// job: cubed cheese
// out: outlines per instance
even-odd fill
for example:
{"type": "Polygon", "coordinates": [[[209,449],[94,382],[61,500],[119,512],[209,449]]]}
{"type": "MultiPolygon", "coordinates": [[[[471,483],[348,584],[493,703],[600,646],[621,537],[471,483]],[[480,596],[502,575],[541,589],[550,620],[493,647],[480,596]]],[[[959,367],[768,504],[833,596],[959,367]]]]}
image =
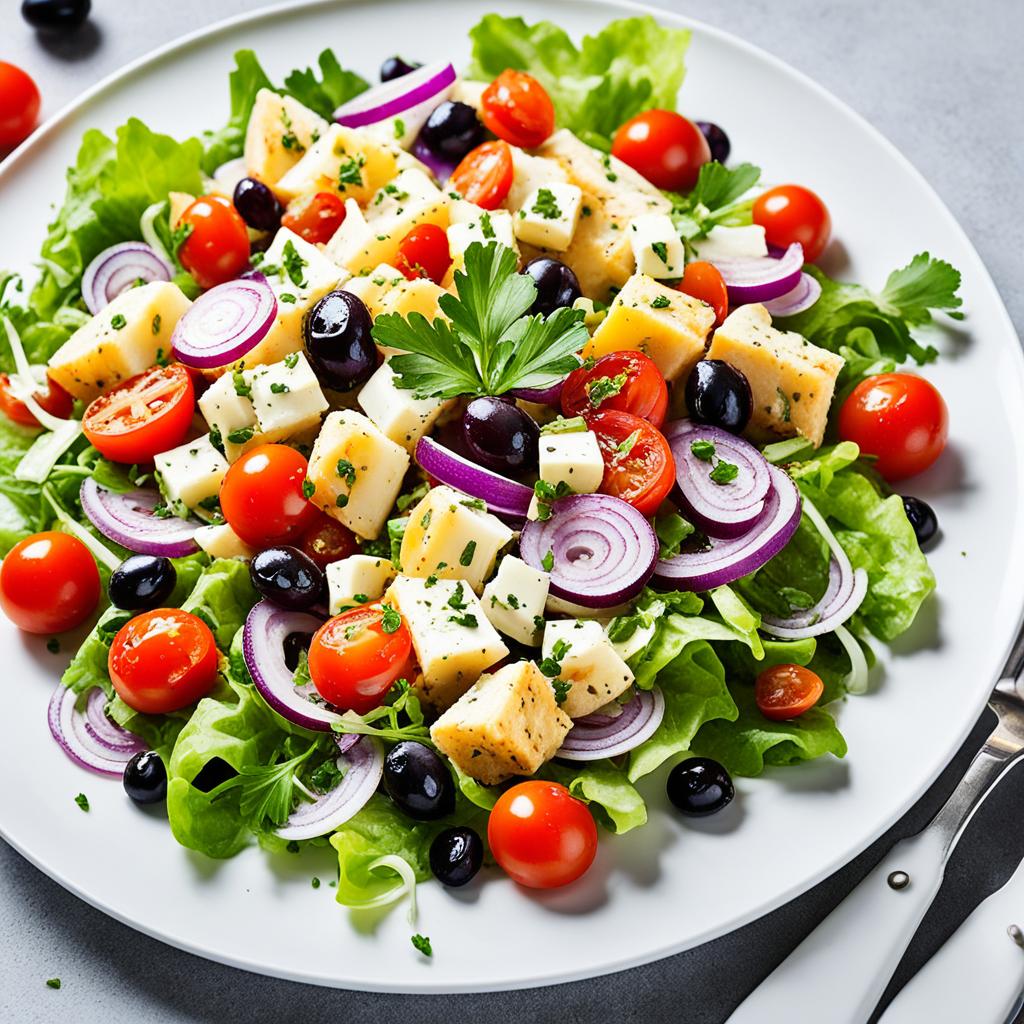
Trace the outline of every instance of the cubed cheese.
{"type": "Polygon", "coordinates": [[[556,704],[551,686],[532,661],[523,661],[505,666],[494,673],[481,677],[467,693],[435,722],[431,729],[431,737],[438,748],[464,773],[487,785],[496,784],[516,775],[531,775],[556,754],[572,724],[570,717],[556,704]]]}
{"type": "Polygon", "coordinates": [[[709,358],[722,360],[744,373],[750,385],[753,399],[753,410],[748,430],[762,438],[783,438],[801,434],[817,446],[821,445],[837,377],[844,364],[843,358],[811,343],[795,332],[782,332],[771,326],[771,316],[762,304],[752,304],[737,308],[715,332],[708,354],[709,358]]]}
{"type": "Polygon", "coordinates": [[[175,284],[167,282],[153,282],[124,291],[71,336],[48,361],[50,376],[70,394],[87,402],[151,367],[161,353],[168,355],[171,350],[171,335],[177,322],[192,304],[175,284]]]}
{"type": "Polygon", "coordinates": [[[661,213],[649,213],[633,219],[629,225],[630,242],[633,252],[637,272],[657,279],[676,278],[682,277],[685,265],[685,251],[682,241],[669,215],[661,213]]]}
{"type": "Polygon", "coordinates": [[[386,600],[400,612],[409,630],[422,675],[414,684],[424,700],[439,711],[448,708],[488,669],[508,653],[507,647],[484,614],[479,601],[464,581],[417,579],[402,575],[397,578],[386,593],[386,600]]]}
{"type": "Polygon", "coordinates": [[[439,486],[431,489],[409,514],[409,522],[402,542],[400,559],[402,570],[407,575],[420,578],[434,575],[445,580],[464,580],[478,594],[493,569],[497,554],[513,539],[514,533],[495,516],[479,507],[482,503],[447,486],[439,486]]]}
{"type": "Polygon", "coordinates": [[[603,478],[605,466],[596,435],[592,430],[567,433],[543,434],[539,442],[539,477],[554,486],[563,481],[576,493],[595,493],[599,488],[603,478]]]}
{"type": "Polygon", "coordinates": [[[249,396],[249,385],[242,376],[236,378],[236,374],[224,374],[210,385],[198,401],[199,408],[211,431],[219,433],[228,461],[233,462],[249,448],[261,443],[255,410],[249,396]]]}
{"type": "Polygon", "coordinates": [[[578,185],[553,183],[548,186],[543,186],[529,194],[514,220],[514,227],[517,238],[524,243],[556,252],[562,252],[569,248],[581,216],[583,190],[578,185]]]}
{"type": "Polygon", "coordinates": [[[359,392],[358,403],[365,413],[386,436],[411,452],[419,439],[427,433],[441,414],[454,405],[454,400],[444,400],[431,398],[416,399],[412,390],[398,388],[395,383],[396,376],[386,360],[374,373],[359,392]]]}
{"type": "Polygon", "coordinates": [[[250,390],[250,397],[260,433],[264,440],[279,440],[297,436],[318,426],[322,414],[328,409],[328,403],[321,389],[317,378],[303,352],[295,352],[278,362],[244,371],[243,377],[250,390]]]}
{"type": "Polygon", "coordinates": [[[543,616],[548,593],[550,577],[547,573],[533,568],[516,556],[505,556],[500,562],[496,575],[484,588],[482,599],[483,609],[491,623],[502,633],[521,643],[533,646],[540,646],[543,624],[543,616]]]}
{"type": "Polygon", "coordinates": [[[718,259],[727,258],[752,258],[768,256],[765,228],[759,225],[752,224],[744,226],[733,226],[717,225],[710,230],[706,238],[693,243],[700,259],[713,262],[718,259]]]}
{"type": "Polygon", "coordinates": [[[381,264],[368,273],[352,277],[344,284],[343,289],[357,296],[366,306],[371,317],[375,318],[383,312],[384,297],[393,289],[398,287],[406,280],[403,274],[393,266],[386,264],[381,264]]]}
{"type": "Polygon", "coordinates": [[[244,145],[245,173],[272,186],[300,161],[303,155],[327,130],[328,124],[322,117],[293,98],[264,88],[257,93],[249,119],[244,145]]]}
{"type": "Polygon", "coordinates": [[[197,529],[194,536],[199,547],[213,558],[221,558],[228,559],[232,558],[251,559],[257,551],[241,539],[227,523],[206,525],[197,529]]]}
{"type": "Polygon", "coordinates": [[[633,683],[634,675],[615,650],[600,623],[592,620],[567,620],[550,620],[545,627],[542,651],[545,659],[551,658],[561,666],[557,677],[570,686],[561,707],[573,719],[589,714],[620,695],[633,683]]]}
{"type": "Polygon", "coordinates": [[[403,448],[389,439],[364,415],[349,410],[331,412],[326,419],[313,447],[308,466],[308,478],[314,485],[313,502],[361,537],[372,540],[378,536],[398,495],[409,464],[409,456],[403,448]]]}
{"type": "Polygon", "coordinates": [[[545,157],[533,156],[512,145],[513,179],[509,192],[502,205],[508,210],[515,213],[523,206],[530,194],[542,187],[565,183],[569,180],[567,173],[558,161],[545,157]]]}
{"type": "MultiPolygon", "coordinates": [[[[419,312],[429,321],[438,318],[447,319],[440,306],[439,301],[446,294],[446,290],[427,278],[416,278],[412,281],[404,279],[382,296],[380,305],[382,313],[397,313],[407,318],[411,312],[419,312]]],[[[394,354],[394,350],[383,348],[379,349],[386,355],[394,354]]]]}
{"type": "Polygon", "coordinates": [[[487,211],[471,203],[460,201],[451,205],[452,224],[448,229],[449,250],[452,262],[446,281],[452,278],[454,271],[463,267],[465,252],[474,241],[485,245],[494,241],[519,253],[515,237],[512,214],[505,210],[487,211]]]}
{"type": "Polygon", "coordinates": [[[156,456],[154,462],[162,484],[162,491],[170,507],[178,513],[187,508],[207,517],[215,510],[221,484],[229,467],[225,458],[213,445],[206,435],[200,438],[186,443],[156,456]]]}
{"type": "Polygon", "coordinates": [[[191,204],[195,201],[196,197],[190,193],[173,191],[168,193],[168,202],[169,206],[168,215],[168,224],[172,231],[177,227],[183,215],[191,204]]]}
{"type": "Polygon", "coordinates": [[[329,563],[325,569],[329,593],[329,612],[333,617],[345,608],[380,599],[396,575],[394,567],[389,559],[359,554],[329,563]]]}
{"type": "Polygon", "coordinates": [[[490,83],[477,80],[459,78],[454,84],[450,99],[457,102],[461,102],[479,111],[482,105],[482,94],[490,83]]]}
{"type": "Polygon", "coordinates": [[[636,274],[624,286],[611,305],[606,316],[583,351],[585,356],[597,358],[615,351],[642,351],[650,357],[669,381],[685,378],[697,361],[703,357],[707,338],[716,317],[711,306],[674,289],[662,285],[646,275],[636,274]]]}

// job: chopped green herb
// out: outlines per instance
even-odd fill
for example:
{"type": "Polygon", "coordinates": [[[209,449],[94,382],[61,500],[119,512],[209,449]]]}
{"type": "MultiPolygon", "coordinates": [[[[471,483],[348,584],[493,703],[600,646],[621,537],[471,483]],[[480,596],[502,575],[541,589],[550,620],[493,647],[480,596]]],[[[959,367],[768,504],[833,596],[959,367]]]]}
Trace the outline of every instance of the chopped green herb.
{"type": "Polygon", "coordinates": [[[556,702],[559,705],[563,704],[566,700],[573,684],[559,678],[552,679],[552,686],[556,702]]]}
{"type": "Polygon", "coordinates": [[[516,610],[520,608],[520,603],[518,598],[515,594],[509,593],[506,597],[507,604],[511,609],[516,610]]]}
{"type": "Polygon", "coordinates": [[[668,296],[660,295],[654,298],[650,303],[650,307],[653,309],[660,309],[669,308],[671,302],[668,296]]]}
{"type": "Polygon", "coordinates": [[[549,549],[542,559],[542,567],[546,572],[551,572],[554,566],[554,556],[553,551],[549,549]]]}
{"type": "Polygon", "coordinates": [[[405,134],[406,128],[404,120],[400,118],[395,118],[394,123],[394,136],[396,140],[401,140],[405,134]]]}
{"type": "Polygon", "coordinates": [[[668,265],[667,255],[668,257],[667,243],[662,241],[651,243],[650,248],[662,263],[667,267],[668,265]]]}
{"type": "Polygon", "coordinates": [[[460,580],[455,589],[447,602],[447,606],[459,611],[466,609],[468,606],[465,600],[464,587],[460,580]]]}
{"type": "Polygon", "coordinates": [[[432,947],[429,937],[418,934],[414,934],[411,938],[412,945],[421,953],[425,956],[432,957],[432,947]]]}
{"type": "Polygon", "coordinates": [[[270,389],[271,393],[276,394],[290,393],[290,387],[286,384],[282,382],[271,382],[270,389]]]}
{"type": "Polygon", "coordinates": [[[543,188],[538,189],[536,199],[530,211],[535,213],[546,219],[556,219],[562,217],[562,212],[558,206],[555,195],[549,188],[543,188]]]}
{"type": "Polygon", "coordinates": [[[496,237],[490,213],[487,211],[483,211],[480,216],[479,220],[481,231],[485,239],[493,239],[496,237]]]}
{"type": "Polygon", "coordinates": [[[736,465],[723,461],[719,461],[710,472],[710,477],[715,483],[724,484],[731,482],[737,478],[739,470],[736,465]]]}
{"type": "Polygon", "coordinates": [[[781,419],[786,423],[790,422],[791,414],[791,408],[790,399],[781,387],[777,387],[777,394],[782,404],[782,408],[781,419]]]}
{"type": "Polygon", "coordinates": [[[83,793],[79,793],[74,799],[79,808],[84,812],[88,812],[90,809],[90,804],[87,796],[83,793]]]}
{"type": "Polygon", "coordinates": [[[396,609],[389,605],[384,605],[381,623],[381,628],[384,633],[391,634],[395,633],[402,626],[402,617],[396,609]]]}
{"type": "Polygon", "coordinates": [[[586,422],[582,416],[578,416],[569,418],[558,416],[556,419],[540,427],[540,434],[545,435],[585,432],[589,429],[586,422]]]}
{"type": "Polygon", "coordinates": [[[293,304],[296,303],[297,299],[295,295],[291,293],[281,293],[278,297],[279,301],[289,304],[293,304]]]}
{"type": "Polygon", "coordinates": [[[340,478],[344,479],[350,488],[355,484],[356,478],[356,471],[354,465],[347,459],[342,458],[337,461],[336,470],[337,474],[340,478]]]}
{"type": "Polygon", "coordinates": [[[628,380],[628,373],[624,371],[611,378],[605,376],[599,377],[587,382],[585,388],[588,398],[592,407],[597,408],[606,400],[619,394],[625,386],[628,380]]]}
{"type": "Polygon", "coordinates": [[[478,622],[476,616],[470,613],[466,613],[457,616],[455,615],[449,616],[449,621],[453,622],[460,626],[467,628],[477,628],[478,622]]]}
{"type": "Polygon", "coordinates": [[[121,330],[126,326],[127,320],[123,314],[116,314],[111,320],[111,327],[116,330],[121,330]]]}
{"type": "Polygon", "coordinates": [[[52,989],[60,989],[62,985],[61,979],[59,977],[55,977],[46,980],[46,985],[52,989]]]}
{"type": "Polygon", "coordinates": [[[344,508],[348,505],[349,501],[349,496],[345,494],[338,494],[336,498],[335,503],[336,507],[340,508],[344,508]]]}
{"type": "Polygon", "coordinates": [[[302,288],[306,286],[303,270],[308,265],[308,261],[303,258],[296,248],[293,242],[289,239],[285,244],[282,251],[282,265],[287,276],[296,287],[302,288]]]}
{"type": "Polygon", "coordinates": [[[157,313],[152,319],[151,327],[153,336],[160,333],[162,320],[161,314],[157,313]]]}
{"type": "Polygon", "coordinates": [[[288,369],[293,369],[296,367],[299,357],[299,353],[294,352],[285,356],[283,362],[288,369]]]}
{"type": "Polygon", "coordinates": [[[428,509],[423,515],[420,520],[420,527],[425,530],[429,527],[432,516],[432,510],[428,509]]]}
{"type": "Polygon", "coordinates": [[[552,515],[552,503],[572,493],[572,489],[566,481],[559,481],[557,485],[553,485],[547,481],[537,480],[534,486],[534,493],[537,499],[537,518],[541,521],[547,521],[552,515]]]}
{"type": "Polygon", "coordinates": [[[246,381],[242,372],[235,370],[232,375],[233,384],[236,395],[243,397],[250,397],[252,388],[246,381]]]}
{"type": "Polygon", "coordinates": [[[253,438],[255,432],[253,427],[244,427],[231,431],[227,436],[228,443],[237,444],[244,444],[253,438]]]}
{"type": "Polygon", "coordinates": [[[472,564],[478,542],[470,540],[466,545],[461,554],[459,559],[460,565],[467,567],[472,564]]]}
{"type": "Polygon", "coordinates": [[[352,600],[358,604],[363,604],[368,603],[370,599],[367,594],[359,593],[354,595],[352,600]]]}
{"type": "Polygon", "coordinates": [[[316,489],[315,483],[307,477],[303,480],[302,489],[303,496],[308,500],[312,497],[316,489]]]}
{"type": "Polygon", "coordinates": [[[639,428],[629,435],[618,445],[616,450],[619,454],[628,455],[632,450],[639,439],[641,432],[639,428]]]}
{"type": "Polygon", "coordinates": [[[697,458],[703,461],[711,461],[715,455],[716,449],[713,442],[705,440],[696,440],[691,443],[690,449],[693,455],[697,458]]]}
{"type": "Polygon", "coordinates": [[[357,158],[349,157],[342,161],[339,167],[338,180],[339,191],[345,192],[348,186],[360,186],[364,184],[361,170],[365,163],[365,158],[361,153],[357,158]]]}
{"type": "Polygon", "coordinates": [[[311,880],[311,887],[314,889],[318,889],[321,884],[319,877],[314,876],[311,880]]]}
{"type": "Polygon", "coordinates": [[[170,360],[162,347],[158,347],[155,360],[158,366],[164,367],[169,366],[170,360]]]}

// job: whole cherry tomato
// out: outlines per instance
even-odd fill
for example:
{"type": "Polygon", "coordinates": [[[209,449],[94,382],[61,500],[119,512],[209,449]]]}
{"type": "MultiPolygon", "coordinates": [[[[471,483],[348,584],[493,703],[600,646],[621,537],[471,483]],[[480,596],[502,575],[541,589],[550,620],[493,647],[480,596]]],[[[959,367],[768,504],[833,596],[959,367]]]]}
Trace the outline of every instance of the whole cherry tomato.
{"type": "Polygon", "coordinates": [[[815,262],[825,249],[831,234],[831,219],[827,207],[816,193],[800,185],[782,185],[764,192],[754,201],[753,212],[754,223],[764,227],[768,244],[783,249],[794,243],[801,244],[806,262],[815,262]]]}
{"type": "Polygon", "coordinates": [[[612,154],[635,170],[658,188],[680,192],[690,191],[696,183],[701,167],[711,159],[710,149],[704,135],[692,121],[675,112],[659,109],[652,109],[638,114],[623,124],[616,132],[612,146],[612,154]]]}
{"type": "Polygon", "coordinates": [[[235,278],[247,265],[250,255],[250,245],[246,224],[229,199],[220,195],[213,194],[199,197],[184,211],[177,228],[190,231],[179,249],[178,256],[183,266],[188,270],[203,289],[208,289],[235,278]]]}
{"type": "Polygon", "coordinates": [[[485,89],[481,97],[481,117],[485,126],[498,137],[513,145],[525,148],[539,147],[554,131],[555,121],[554,106],[548,93],[537,79],[521,71],[507,68],[485,89]]]}

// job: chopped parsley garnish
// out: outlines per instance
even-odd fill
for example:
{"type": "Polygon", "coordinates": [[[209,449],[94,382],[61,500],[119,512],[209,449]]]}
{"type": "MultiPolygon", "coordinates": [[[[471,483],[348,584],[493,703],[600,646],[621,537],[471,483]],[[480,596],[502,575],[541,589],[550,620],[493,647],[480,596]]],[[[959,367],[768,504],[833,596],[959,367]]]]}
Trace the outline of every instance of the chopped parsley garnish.
{"type": "Polygon", "coordinates": [[[244,427],[231,431],[227,436],[227,441],[233,444],[244,444],[253,438],[255,432],[253,427],[244,427]]]}
{"type": "Polygon", "coordinates": [[[90,804],[87,796],[83,793],[79,793],[74,797],[75,802],[83,812],[88,812],[90,809],[90,804]]]}
{"type": "Polygon", "coordinates": [[[545,188],[538,189],[536,199],[530,211],[546,219],[556,219],[562,217],[562,212],[558,206],[556,197],[552,190],[545,188]]]}
{"type": "Polygon", "coordinates": [[[151,323],[152,335],[158,335],[161,329],[162,318],[160,313],[154,315],[151,323]]]}
{"type": "Polygon", "coordinates": [[[465,596],[463,583],[460,580],[446,604],[455,610],[460,611],[464,610],[469,606],[465,600],[465,596]]]}
{"type": "Polygon", "coordinates": [[[537,499],[537,519],[543,521],[550,519],[552,512],[552,503],[572,493],[572,489],[566,481],[560,481],[555,485],[543,480],[537,480],[534,486],[534,493],[537,499]]]}
{"type": "Polygon", "coordinates": [[[60,977],[55,977],[46,980],[46,984],[49,988],[54,989],[60,989],[62,984],[60,977]]]}
{"type": "Polygon", "coordinates": [[[303,270],[308,265],[308,261],[304,259],[295,247],[294,243],[289,239],[285,244],[282,251],[282,267],[289,280],[297,287],[302,288],[306,285],[303,270]]]}
{"type": "Polygon", "coordinates": [[[345,494],[338,494],[335,500],[335,504],[337,508],[344,508],[348,505],[349,501],[349,496],[345,494]]]}
{"type": "Polygon", "coordinates": [[[320,879],[314,875],[311,880],[311,886],[313,889],[317,889],[320,887],[321,883],[320,879]]]}
{"type": "Polygon", "coordinates": [[[613,183],[618,180],[618,174],[611,170],[611,160],[610,155],[606,153],[603,155],[602,160],[603,165],[606,171],[606,178],[608,181],[613,183]]]}
{"type": "Polygon", "coordinates": [[[370,599],[367,594],[359,593],[353,595],[353,601],[358,604],[364,604],[368,603],[370,599]]]}
{"type": "Polygon", "coordinates": [[[404,120],[400,118],[395,118],[394,123],[394,136],[396,140],[401,140],[405,134],[406,128],[404,120]]]}
{"type": "Polygon", "coordinates": [[[487,511],[487,504],[482,499],[476,498],[470,498],[472,499],[461,500],[459,504],[467,508],[480,511],[487,511]]]}
{"type": "Polygon", "coordinates": [[[639,428],[629,435],[617,446],[616,450],[618,454],[627,455],[631,452],[633,448],[639,439],[641,432],[639,428]]]}
{"type": "Polygon", "coordinates": [[[210,443],[221,455],[225,455],[223,436],[219,427],[213,426],[209,432],[208,436],[210,443]]]}
{"type": "Polygon", "coordinates": [[[467,567],[472,564],[475,554],[477,545],[476,541],[471,540],[466,545],[461,554],[459,559],[460,565],[467,567]]]}
{"type": "Polygon", "coordinates": [[[461,615],[455,615],[449,616],[449,620],[460,626],[467,628],[477,628],[478,622],[476,616],[470,613],[465,613],[461,615]]]}
{"type": "Polygon", "coordinates": [[[597,408],[606,400],[619,394],[626,385],[628,378],[627,372],[623,371],[612,378],[605,376],[599,377],[587,382],[585,388],[590,403],[593,408],[597,408]]]}
{"type": "Polygon", "coordinates": [[[420,934],[414,934],[411,938],[412,945],[421,953],[425,956],[432,957],[432,946],[429,938],[420,934]]]}
{"type": "Polygon", "coordinates": [[[496,237],[490,213],[487,211],[483,211],[480,216],[479,221],[481,231],[485,239],[490,240],[496,237]]]}
{"type": "Polygon", "coordinates": [[[739,471],[738,467],[734,464],[722,461],[719,461],[710,472],[710,477],[715,483],[724,484],[731,482],[737,478],[739,471]]]}
{"type": "Polygon", "coordinates": [[[365,157],[361,154],[356,157],[348,157],[339,164],[338,181],[339,190],[345,192],[348,186],[360,186],[364,184],[361,170],[365,163],[365,157]]]}
{"type": "Polygon", "coordinates": [[[271,393],[276,394],[290,393],[290,387],[286,383],[280,382],[271,382],[270,389],[271,393]]]}
{"type": "Polygon", "coordinates": [[[293,304],[296,303],[297,299],[295,295],[291,293],[281,293],[278,297],[279,301],[289,304],[293,304]]]}
{"type": "Polygon", "coordinates": [[[781,417],[783,422],[790,423],[791,413],[791,405],[789,396],[785,393],[781,387],[777,387],[776,391],[782,406],[781,417]]]}
{"type": "Polygon", "coordinates": [[[509,608],[513,610],[518,610],[520,606],[519,598],[515,594],[509,593],[506,597],[506,602],[509,608]]]}
{"type": "Polygon", "coordinates": [[[713,442],[705,440],[696,440],[691,443],[690,449],[693,455],[697,458],[703,461],[711,461],[715,455],[716,449],[713,442]]]}
{"type": "Polygon", "coordinates": [[[568,418],[558,416],[556,419],[540,427],[540,434],[545,435],[571,433],[585,432],[589,429],[583,417],[579,416],[568,418]]]}
{"type": "Polygon", "coordinates": [[[549,550],[542,558],[542,567],[546,572],[551,572],[554,566],[554,557],[553,550],[549,550]]]}
{"type": "Polygon", "coordinates": [[[347,459],[342,458],[337,461],[336,469],[337,475],[344,480],[350,488],[355,484],[356,478],[356,471],[354,465],[347,459]]]}
{"type": "Polygon", "coordinates": [[[305,148],[294,133],[292,120],[286,110],[282,108],[280,118],[285,130],[281,137],[281,145],[287,150],[293,150],[299,152],[303,152],[305,148]]]}
{"type": "Polygon", "coordinates": [[[552,680],[551,684],[553,689],[556,702],[559,705],[563,704],[567,698],[573,683],[557,678],[552,680]]]}
{"type": "Polygon", "coordinates": [[[384,633],[389,634],[395,633],[402,626],[402,618],[398,611],[389,605],[384,605],[381,621],[381,628],[384,633]]]}
{"type": "Polygon", "coordinates": [[[164,367],[169,366],[170,360],[162,347],[158,347],[155,360],[158,366],[164,367]]]}
{"type": "Polygon", "coordinates": [[[420,520],[420,527],[425,530],[429,527],[432,516],[432,510],[428,509],[422,516],[420,520]]]}
{"type": "Polygon", "coordinates": [[[251,385],[248,384],[242,372],[235,370],[232,375],[234,390],[237,396],[244,397],[250,397],[252,390],[251,385]]]}
{"type": "Polygon", "coordinates": [[[303,480],[302,489],[303,496],[308,500],[315,494],[316,487],[313,481],[307,477],[303,480]]]}
{"type": "Polygon", "coordinates": [[[111,320],[111,327],[116,330],[122,330],[127,324],[127,320],[123,314],[116,314],[111,320]]]}
{"type": "Polygon", "coordinates": [[[654,298],[650,303],[650,307],[653,309],[662,309],[670,307],[670,300],[667,296],[659,295],[654,298]]]}
{"type": "Polygon", "coordinates": [[[283,362],[288,369],[293,369],[296,367],[299,357],[299,355],[296,351],[285,356],[283,362]]]}
{"type": "Polygon", "coordinates": [[[653,252],[664,265],[668,268],[668,256],[667,243],[663,241],[652,242],[650,247],[653,252]]]}

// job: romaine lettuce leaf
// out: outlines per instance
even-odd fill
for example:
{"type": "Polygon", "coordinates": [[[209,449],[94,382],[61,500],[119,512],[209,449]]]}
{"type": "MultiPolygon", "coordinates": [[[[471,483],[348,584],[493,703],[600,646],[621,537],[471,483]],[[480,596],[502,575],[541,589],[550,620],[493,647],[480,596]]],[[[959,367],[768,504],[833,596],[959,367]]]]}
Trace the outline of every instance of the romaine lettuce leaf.
{"type": "Polygon", "coordinates": [[[224,652],[229,651],[237,632],[243,625],[246,617],[258,598],[251,582],[248,564],[240,559],[216,559],[205,569],[186,599],[182,602],[181,607],[204,620],[213,632],[218,646],[224,652]]]}
{"type": "Polygon", "coordinates": [[[566,786],[573,795],[591,805],[599,821],[615,833],[622,834],[645,824],[647,820],[646,804],[624,769],[609,760],[566,764],[550,762],[537,774],[566,786]]]}

